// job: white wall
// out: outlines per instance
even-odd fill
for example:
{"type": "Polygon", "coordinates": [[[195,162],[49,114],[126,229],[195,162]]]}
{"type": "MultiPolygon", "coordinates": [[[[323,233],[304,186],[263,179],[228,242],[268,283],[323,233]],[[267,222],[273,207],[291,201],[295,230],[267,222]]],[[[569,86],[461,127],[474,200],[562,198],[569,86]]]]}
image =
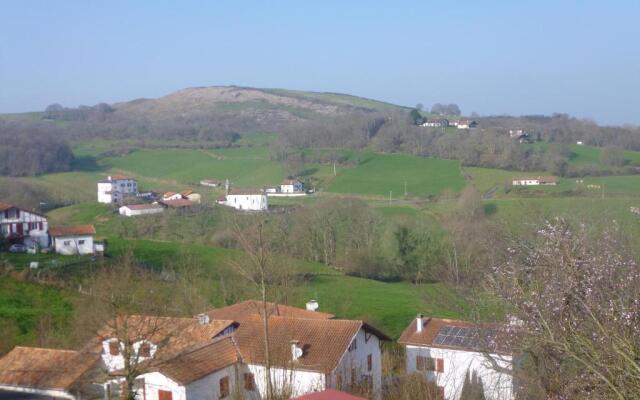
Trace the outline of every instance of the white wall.
{"type": "Polygon", "coordinates": [[[233,195],[231,194],[226,196],[226,201],[224,204],[239,210],[244,210],[263,211],[268,209],[268,202],[266,194],[244,195],[233,195]]]}
{"type": "MultiPolygon", "coordinates": [[[[102,341],[102,353],[101,357],[104,364],[108,371],[113,371],[124,368],[124,358],[122,354],[124,349],[122,344],[119,343],[120,351],[120,355],[110,355],[110,343],[113,341],[119,341],[114,338],[112,339],[107,339],[102,341]]],[[[149,342],[151,359],[157,350],[157,345],[149,342]]],[[[133,344],[133,351],[137,354],[138,350],[145,341],[140,341],[133,344]]],[[[138,357],[134,357],[132,361],[135,362],[141,362],[147,359],[146,357],[138,357]]]]}
{"type": "Polygon", "coordinates": [[[119,208],[119,213],[120,215],[129,216],[127,217],[133,216],[153,214],[162,213],[164,210],[164,208],[159,208],[137,209],[131,209],[127,206],[123,206],[119,208]]]}
{"type": "Polygon", "coordinates": [[[137,182],[133,179],[126,179],[124,180],[115,180],[103,182],[98,182],[97,186],[98,188],[97,192],[98,202],[103,203],[110,203],[122,200],[123,196],[138,194],[137,182]]]}
{"type": "Polygon", "coordinates": [[[185,387],[180,385],[176,382],[158,372],[150,372],[139,376],[138,379],[144,379],[145,383],[144,388],[144,397],[142,389],[138,390],[137,398],[149,400],[158,400],[158,391],[163,390],[172,392],[172,400],[179,400],[196,399],[196,397],[187,397],[185,387]]]}
{"type": "MultiPolygon", "coordinates": [[[[412,346],[406,346],[406,368],[408,374],[416,372],[416,359],[418,355],[435,359],[440,358],[444,360],[444,370],[441,374],[434,371],[422,371],[428,379],[436,382],[438,386],[444,387],[446,400],[459,400],[467,371],[476,371],[482,382],[487,400],[510,400],[514,398],[513,391],[513,378],[508,374],[495,371],[486,355],[481,353],[468,351],[412,346]]],[[[511,369],[511,356],[500,356],[495,354],[490,356],[503,368],[511,369]]]]}
{"type": "MultiPolygon", "coordinates": [[[[325,379],[325,374],[317,372],[298,370],[290,370],[279,368],[271,368],[271,374],[274,387],[283,390],[292,390],[292,396],[294,397],[302,395],[306,393],[323,390],[326,388],[325,379]]],[[[248,364],[248,368],[254,375],[257,388],[263,398],[266,394],[266,368],[261,365],[248,364]]]]}
{"type": "Polygon", "coordinates": [[[16,214],[16,209],[12,209],[0,212],[0,234],[5,235],[18,232],[18,225],[22,225],[22,233],[24,237],[30,236],[30,232],[33,231],[33,241],[37,241],[41,246],[46,247],[48,244],[48,237],[42,238],[43,234],[47,232],[48,228],[48,223],[46,217],[23,210],[19,209],[16,214]]]}
{"type": "Polygon", "coordinates": [[[354,350],[345,352],[338,366],[330,376],[330,380],[328,387],[339,389],[348,389],[352,380],[352,372],[354,367],[356,370],[355,382],[361,383],[365,376],[371,376],[373,386],[372,389],[375,398],[381,398],[382,382],[382,361],[380,347],[380,342],[377,336],[373,335],[367,335],[362,328],[354,338],[357,342],[357,346],[354,350]],[[367,358],[370,353],[372,356],[372,370],[368,372],[368,365],[367,358]],[[342,387],[338,387],[337,376],[339,373],[342,378],[342,387]]]}
{"type": "Polygon", "coordinates": [[[56,253],[63,255],[70,255],[79,254],[84,255],[89,254],[93,254],[94,252],[93,236],[89,235],[80,235],[76,236],[62,236],[53,238],[53,243],[56,253]]]}

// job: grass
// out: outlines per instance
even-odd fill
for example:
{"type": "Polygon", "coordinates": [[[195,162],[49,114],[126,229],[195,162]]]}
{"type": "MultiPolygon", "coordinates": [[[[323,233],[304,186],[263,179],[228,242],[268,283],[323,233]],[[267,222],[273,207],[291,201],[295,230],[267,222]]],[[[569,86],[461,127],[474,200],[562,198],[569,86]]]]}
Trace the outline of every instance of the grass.
{"type": "Polygon", "coordinates": [[[403,197],[406,183],[408,197],[429,196],[438,195],[448,189],[456,192],[464,188],[465,182],[460,172],[459,163],[455,161],[396,154],[391,155],[374,153],[368,155],[363,162],[354,167],[345,167],[339,168],[337,176],[329,186],[328,191],[332,192],[382,196],[388,197],[391,191],[394,198],[403,197]]]}

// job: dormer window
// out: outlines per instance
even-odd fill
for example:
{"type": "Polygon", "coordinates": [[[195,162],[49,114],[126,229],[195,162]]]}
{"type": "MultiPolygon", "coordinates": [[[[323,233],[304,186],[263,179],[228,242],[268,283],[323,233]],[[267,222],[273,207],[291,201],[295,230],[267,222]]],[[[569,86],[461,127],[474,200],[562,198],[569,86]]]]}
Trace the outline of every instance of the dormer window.
{"type": "Polygon", "coordinates": [[[151,347],[150,343],[146,342],[143,342],[140,346],[138,351],[138,355],[141,357],[145,357],[147,358],[151,357],[151,347]]]}
{"type": "Polygon", "coordinates": [[[109,354],[113,356],[117,356],[120,355],[120,346],[118,341],[116,340],[114,340],[109,342],[109,354]]]}

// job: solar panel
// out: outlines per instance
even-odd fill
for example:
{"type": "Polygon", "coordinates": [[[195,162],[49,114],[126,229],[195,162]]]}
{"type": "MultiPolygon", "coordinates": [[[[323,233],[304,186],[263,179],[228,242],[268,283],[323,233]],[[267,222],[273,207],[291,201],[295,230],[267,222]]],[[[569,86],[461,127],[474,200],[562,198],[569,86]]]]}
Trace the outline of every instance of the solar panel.
{"type": "Polygon", "coordinates": [[[434,340],[434,344],[455,347],[477,350],[481,349],[483,342],[495,333],[492,329],[483,329],[472,327],[465,327],[445,326],[440,329],[438,334],[434,340]]]}

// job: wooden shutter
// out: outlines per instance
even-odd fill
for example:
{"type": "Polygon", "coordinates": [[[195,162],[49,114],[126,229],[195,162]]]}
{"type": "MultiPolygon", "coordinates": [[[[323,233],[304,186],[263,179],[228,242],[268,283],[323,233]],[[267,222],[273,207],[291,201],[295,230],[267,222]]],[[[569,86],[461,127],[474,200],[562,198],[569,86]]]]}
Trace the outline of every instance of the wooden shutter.
{"type": "Polygon", "coordinates": [[[438,358],[437,360],[436,358],[436,371],[439,373],[443,373],[444,371],[444,361],[442,358],[438,358]]]}
{"type": "Polygon", "coordinates": [[[251,373],[244,373],[244,386],[245,390],[253,391],[255,389],[254,382],[254,375],[251,373]]]}
{"type": "Polygon", "coordinates": [[[147,342],[145,342],[141,344],[139,348],[139,356],[144,357],[151,357],[151,345],[147,342]]]}
{"type": "Polygon", "coordinates": [[[224,377],[220,379],[219,384],[220,394],[220,398],[224,398],[228,396],[229,394],[229,379],[228,377],[224,377]]]}
{"type": "Polygon", "coordinates": [[[162,390],[158,390],[158,400],[172,400],[172,392],[170,391],[162,390]]]}
{"type": "Polygon", "coordinates": [[[367,369],[369,372],[372,371],[372,356],[370,353],[367,357],[367,369]]]}
{"type": "Polygon", "coordinates": [[[109,349],[110,355],[115,356],[120,355],[120,349],[119,342],[117,341],[110,341],[109,344],[109,349]]]}

